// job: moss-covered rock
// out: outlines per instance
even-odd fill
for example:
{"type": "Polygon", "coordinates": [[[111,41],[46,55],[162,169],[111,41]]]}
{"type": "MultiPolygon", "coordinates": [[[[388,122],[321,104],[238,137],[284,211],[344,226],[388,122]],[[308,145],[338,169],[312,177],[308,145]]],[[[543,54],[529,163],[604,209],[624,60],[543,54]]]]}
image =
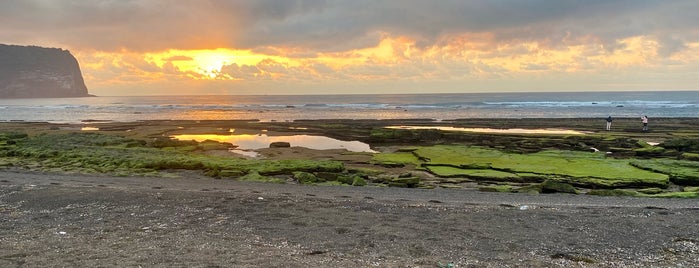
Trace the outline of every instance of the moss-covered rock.
{"type": "Polygon", "coordinates": [[[375,177],[371,177],[373,182],[393,187],[404,187],[414,188],[420,185],[420,177],[414,177],[400,178],[396,176],[388,175],[380,175],[375,177]]]}
{"type": "Polygon", "coordinates": [[[576,194],[577,192],[576,188],[570,184],[559,182],[552,180],[547,180],[542,183],[541,184],[541,193],[569,193],[576,194]]]}
{"type": "Polygon", "coordinates": [[[699,162],[694,161],[662,159],[654,159],[650,160],[635,160],[631,162],[631,165],[639,168],[661,173],[669,175],[670,181],[678,185],[693,186],[699,186],[699,162]]]}
{"type": "Polygon", "coordinates": [[[392,183],[397,184],[404,185],[408,187],[415,187],[419,185],[420,181],[420,177],[408,177],[406,178],[396,178],[392,180],[392,183]]]}
{"type": "Polygon", "coordinates": [[[517,174],[489,169],[469,169],[459,168],[451,166],[445,166],[425,165],[426,169],[431,173],[436,175],[440,177],[448,178],[453,177],[466,177],[478,180],[497,181],[508,181],[517,182],[524,181],[517,174]]]}
{"type": "Polygon", "coordinates": [[[683,187],[682,191],[685,192],[699,192],[699,187],[683,187]]]}
{"type": "Polygon", "coordinates": [[[353,181],[351,185],[356,186],[365,186],[367,185],[367,181],[361,177],[359,176],[354,176],[353,179],[353,181]]]}
{"type": "Polygon", "coordinates": [[[244,171],[239,170],[223,169],[225,170],[220,170],[217,175],[220,177],[227,178],[233,178],[243,176],[246,174],[244,171]]]}
{"type": "Polygon", "coordinates": [[[340,174],[336,172],[315,172],[315,176],[316,176],[320,179],[326,181],[338,181],[338,178],[340,174]]]}
{"type": "Polygon", "coordinates": [[[669,139],[658,145],[665,148],[672,149],[681,152],[690,152],[699,153],[699,139],[695,138],[687,137],[674,137],[676,138],[669,139]]]}
{"type": "Polygon", "coordinates": [[[666,198],[690,198],[694,199],[695,198],[699,198],[699,192],[665,192],[661,193],[652,195],[643,195],[647,197],[666,198]]]}
{"type": "Polygon", "coordinates": [[[650,195],[663,193],[664,191],[663,189],[659,188],[642,188],[644,189],[640,189],[636,191],[643,194],[648,194],[650,195]]]}
{"type": "Polygon", "coordinates": [[[699,161],[699,153],[683,153],[681,156],[682,160],[683,159],[694,161],[699,161]]]}
{"type": "Polygon", "coordinates": [[[609,196],[641,196],[638,192],[630,190],[618,189],[598,189],[596,190],[592,190],[587,193],[588,195],[609,196]]]}
{"type": "Polygon", "coordinates": [[[504,192],[504,193],[508,192],[512,192],[513,188],[512,186],[508,185],[493,185],[489,186],[483,186],[478,188],[479,191],[486,192],[504,192]]]}
{"type": "Polygon", "coordinates": [[[649,147],[647,147],[635,149],[633,150],[637,156],[647,157],[652,156],[658,156],[662,155],[665,151],[665,149],[661,147],[653,146],[649,147]]]}
{"type": "Polygon", "coordinates": [[[244,181],[269,182],[278,183],[285,183],[285,180],[277,178],[260,175],[258,172],[253,172],[248,173],[244,176],[238,178],[237,180],[244,181]]]}
{"type": "Polygon", "coordinates": [[[536,174],[547,177],[553,177],[566,178],[563,182],[587,188],[637,186],[658,187],[667,187],[670,179],[667,175],[640,169],[630,165],[628,160],[620,159],[608,159],[602,154],[597,153],[551,150],[530,154],[523,154],[507,153],[489,148],[437,145],[439,146],[421,147],[413,153],[421,159],[429,159],[430,161],[424,164],[433,171],[445,175],[459,171],[453,168],[440,168],[439,172],[430,166],[443,166],[458,167],[480,165],[489,165],[492,170],[503,172],[512,173],[511,178],[518,178],[517,173],[525,173],[536,174]]]}
{"type": "Polygon", "coordinates": [[[298,172],[293,172],[293,178],[297,181],[302,184],[312,184],[324,181],[326,180],[320,179],[313,174],[311,173],[300,171],[296,171],[298,172]]]}

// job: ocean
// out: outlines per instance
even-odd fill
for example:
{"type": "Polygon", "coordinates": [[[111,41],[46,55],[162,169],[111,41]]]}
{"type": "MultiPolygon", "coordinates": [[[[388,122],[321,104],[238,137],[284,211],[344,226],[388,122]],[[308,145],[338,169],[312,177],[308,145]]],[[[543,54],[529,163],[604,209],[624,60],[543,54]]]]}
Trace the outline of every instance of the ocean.
{"type": "Polygon", "coordinates": [[[289,121],[305,119],[425,119],[444,120],[468,118],[585,118],[596,117],[605,118],[610,115],[614,117],[639,117],[644,114],[650,117],[699,117],[699,91],[657,92],[587,92],[565,93],[474,93],[452,94],[387,94],[365,95],[243,95],[157,96],[113,96],[78,98],[28,99],[0,99],[0,122],[15,121],[63,123],[77,123],[85,121],[109,121],[126,122],[142,120],[238,120],[289,121]]]}

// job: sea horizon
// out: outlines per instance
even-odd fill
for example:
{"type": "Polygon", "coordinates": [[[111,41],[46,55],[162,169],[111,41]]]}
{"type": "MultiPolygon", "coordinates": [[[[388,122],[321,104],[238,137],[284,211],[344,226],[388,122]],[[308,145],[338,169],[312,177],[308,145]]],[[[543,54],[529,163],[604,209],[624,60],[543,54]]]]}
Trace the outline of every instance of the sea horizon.
{"type": "Polygon", "coordinates": [[[323,119],[423,119],[446,120],[474,118],[579,118],[602,117],[638,117],[645,115],[652,117],[699,117],[699,91],[642,91],[630,92],[622,91],[606,92],[526,92],[407,94],[336,94],[314,95],[163,95],[141,96],[102,96],[73,98],[0,99],[0,121],[14,121],[72,123],[87,121],[191,120],[240,120],[285,121],[323,119]]]}

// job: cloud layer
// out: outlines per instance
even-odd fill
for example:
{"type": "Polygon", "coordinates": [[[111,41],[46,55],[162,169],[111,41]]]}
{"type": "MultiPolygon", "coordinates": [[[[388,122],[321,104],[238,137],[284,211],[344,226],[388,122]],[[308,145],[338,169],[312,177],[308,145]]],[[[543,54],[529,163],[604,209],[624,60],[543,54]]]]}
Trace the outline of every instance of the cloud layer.
{"type": "Polygon", "coordinates": [[[0,0],[0,43],[51,46],[67,48],[80,55],[89,77],[97,84],[106,86],[108,81],[154,81],[169,76],[191,79],[215,78],[238,82],[271,80],[306,81],[300,85],[308,85],[308,81],[404,80],[441,82],[449,80],[479,84],[489,81],[518,81],[524,77],[533,83],[543,76],[603,75],[594,71],[619,71],[629,79],[636,78],[634,72],[649,71],[658,73],[695,70],[699,43],[699,2],[691,0],[662,1],[644,0],[558,0],[469,0],[447,0],[433,1],[411,0],[299,1],[285,0],[217,0],[182,1],[166,0],[132,1],[96,0],[92,1],[0,0]],[[227,49],[219,62],[197,67],[185,67],[186,62],[204,64],[195,55],[175,51],[212,50],[227,49]],[[244,53],[255,60],[241,61],[244,53]]]}
{"type": "Polygon", "coordinates": [[[89,1],[8,0],[0,2],[0,39],[32,43],[49,40],[75,48],[91,48],[108,51],[122,49],[141,51],[169,49],[194,49],[228,47],[246,49],[270,46],[307,48],[314,51],[338,51],[375,45],[380,37],[377,33],[387,32],[397,36],[407,36],[417,40],[419,45],[428,46],[444,40],[453,35],[480,33],[492,33],[498,42],[524,41],[537,41],[555,46],[579,42],[592,38],[600,40],[612,49],[615,40],[641,35],[655,35],[669,52],[684,47],[684,42],[696,42],[699,35],[699,17],[694,12],[699,9],[698,1],[590,0],[583,1],[455,0],[428,1],[416,0],[386,1],[363,0],[351,1],[233,0],[174,1],[170,0],[126,1],[97,0],[89,1]]]}

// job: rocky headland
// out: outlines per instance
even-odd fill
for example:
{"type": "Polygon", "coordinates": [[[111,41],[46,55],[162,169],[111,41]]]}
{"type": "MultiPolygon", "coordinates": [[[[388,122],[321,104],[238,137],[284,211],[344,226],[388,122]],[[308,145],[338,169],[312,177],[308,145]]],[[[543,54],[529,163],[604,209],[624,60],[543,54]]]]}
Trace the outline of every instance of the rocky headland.
{"type": "Polygon", "coordinates": [[[68,97],[85,97],[90,96],[83,79],[79,65],[76,59],[69,51],[58,48],[46,48],[34,46],[0,45],[0,98],[45,98],[68,97]]]}

